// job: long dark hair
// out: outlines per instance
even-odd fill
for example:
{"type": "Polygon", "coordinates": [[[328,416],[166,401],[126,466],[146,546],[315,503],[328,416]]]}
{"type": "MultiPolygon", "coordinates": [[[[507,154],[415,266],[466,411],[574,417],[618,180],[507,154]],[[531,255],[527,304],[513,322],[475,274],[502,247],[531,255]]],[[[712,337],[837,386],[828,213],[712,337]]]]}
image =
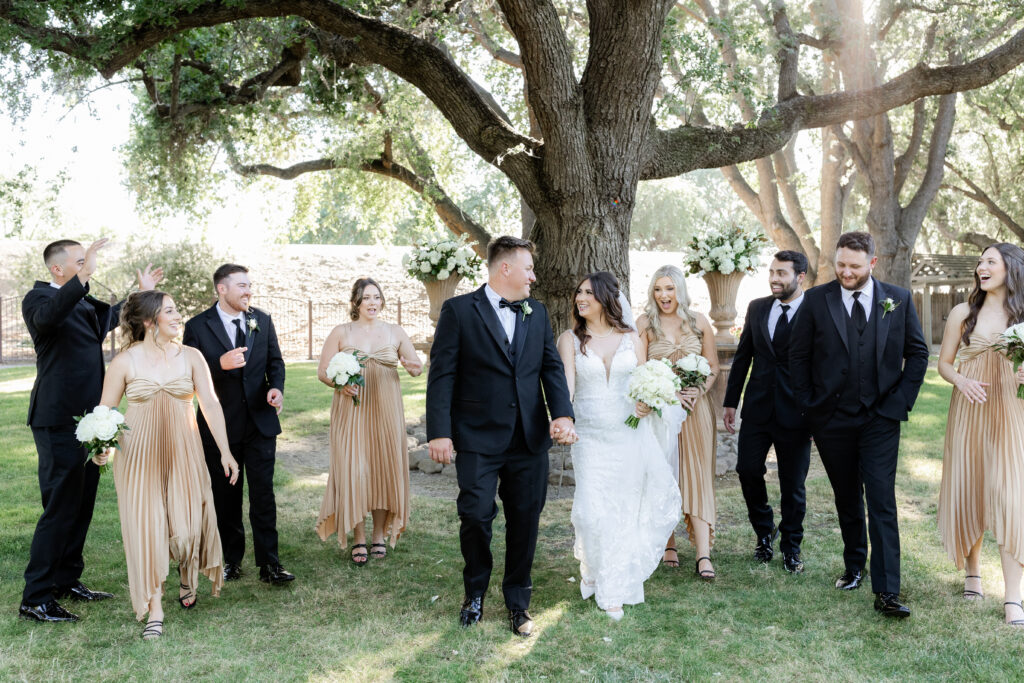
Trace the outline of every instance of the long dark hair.
{"type": "MultiPolygon", "coordinates": [[[[982,251],[982,254],[989,249],[996,249],[1002,258],[1006,272],[1005,286],[1007,291],[1003,305],[1010,326],[1024,321],[1024,250],[1014,244],[1002,242],[992,244],[982,251]]],[[[986,292],[981,289],[979,277],[975,268],[974,277],[975,286],[968,298],[969,312],[962,325],[961,339],[964,345],[970,345],[970,335],[976,327],[978,314],[986,298],[986,292]]]]}
{"type": "MultiPolygon", "coordinates": [[[[602,307],[604,317],[614,329],[624,332],[629,332],[633,329],[623,321],[621,305],[618,300],[619,290],[618,282],[614,275],[604,270],[586,275],[574,289],[574,298],[583,282],[590,281],[594,297],[602,307]]],[[[580,314],[574,302],[573,309],[574,333],[579,340],[581,352],[586,354],[586,342],[592,338],[587,331],[587,322],[580,314]]]]}
{"type": "Polygon", "coordinates": [[[146,331],[145,322],[155,323],[163,305],[163,298],[169,295],[161,291],[151,290],[132,292],[122,306],[120,314],[120,333],[122,341],[122,350],[144,340],[146,331]]]}

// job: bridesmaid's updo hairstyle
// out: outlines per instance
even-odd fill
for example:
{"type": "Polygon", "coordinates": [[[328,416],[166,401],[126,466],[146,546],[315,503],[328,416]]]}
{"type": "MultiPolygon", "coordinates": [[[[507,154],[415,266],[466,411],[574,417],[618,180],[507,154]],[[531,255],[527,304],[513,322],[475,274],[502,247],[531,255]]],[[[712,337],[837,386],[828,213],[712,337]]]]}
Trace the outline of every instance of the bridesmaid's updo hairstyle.
{"type": "MultiPolygon", "coordinates": [[[[1011,243],[1002,242],[992,244],[982,251],[982,254],[989,249],[994,249],[1000,253],[1006,271],[1004,309],[1010,326],[1024,321],[1024,250],[1011,243]]],[[[965,346],[970,344],[970,336],[976,326],[979,312],[986,298],[986,292],[981,289],[979,276],[975,268],[974,276],[975,286],[968,299],[969,311],[963,323],[961,340],[965,346]]]]}
{"type": "Polygon", "coordinates": [[[121,348],[125,349],[144,340],[146,331],[145,322],[155,324],[163,304],[163,298],[169,295],[161,291],[152,290],[150,291],[139,291],[131,293],[121,308],[120,317],[120,332],[122,341],[121,348]]]}
{"type": "Polygon", "coordinates": [[[376,287],[381,297],[381,309],[383,309],[386,302],[382,289],[378,283],[371,278],[361,278],[356,280],[353,286],[350,299],[350,319],[356,322],[359,318],[359,308],[367,286],[372,286],[376,287]]]}
{"type": "MultiPolygon", "coordinates": [[[[618,298],[619,294],[619,284],[614,275],[605,271],[599,271],[585,276],[574,290],[574,297],[584,282],[589,280],[594,297],[602,307],[604,317],[611,326],[623,333],[627,333],[633,330],[622,318],[622,308],[618,298]]],[[[586,354],[586,344],[591,338],[587,330],[587,321],[580,315],[574,300],[572,308],[574,323],[574,333],[580,342],[580,349],[582,353],[586,354]]]]}

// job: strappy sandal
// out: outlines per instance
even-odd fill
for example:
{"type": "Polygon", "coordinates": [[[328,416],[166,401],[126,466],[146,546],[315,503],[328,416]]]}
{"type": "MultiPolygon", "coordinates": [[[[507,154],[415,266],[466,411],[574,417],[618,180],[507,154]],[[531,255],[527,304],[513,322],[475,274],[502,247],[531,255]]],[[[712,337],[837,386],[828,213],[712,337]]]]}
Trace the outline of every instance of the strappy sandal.
{"type": "MultiPolygon", "coordinates": [[[[1004,610],[1004,623],[1010,626],[1020,628],[1024,628],[1024,619],[1018,619],[1009,621],[1005,621],[1005,609],[1004,610]]],[[[1016,602],[1010,601],[1003,603],[1004,609],[1006,605],[1012,605],[1020,607],[1024,611],[1024,604],[1021,602],[1016,602]]]]}
{"type": "Polygon", "coordinates": [[[163,620],[152,620],[147,622],[142,632],[141,637],[144,640],[154,640],[163,636],[163,620]]]}
{"type": "MultiPolygon", "coordinates": [[[[982,592],[970,590],[965,587],[963,590],[963,599],[970,601],[976,601],[984,599],[984,593],[982,592]]],[[[965,580],[975,578],[980,580],[982,576],[976,575],[965,575],[965,580]]]]}
{"type": "Polygon", "coordinates": [[[387,554],[387,548],[386,543],[372,543],[371,545],[370,556],[375,559],[382,559],[386,558],[387,554]],[[377,548],[383,548],[383,550],[377,550],[377,548]]]}
{"type": "Polygon", "coordinates": [[[669,567],[674,568],[679,567],[678,554],[677,548],[673,547],[667,547],[663,550],[666,553],[670,551],[676,553],[676,560],[668,560],[663,557],[662,564],[669,567]]]}
{"type": "Polygon", "coordinates": [[[351,559],[352,563],[358,567],[364,567],[368,562],[368,555],[365,550],[357,553],[356,550],[360,548],[366,549],[368,544],[362,543],[360,544],[355,544],[352,546],[351,559]]]}
{"type": "Polygon", "coordinates": [[[183,596],[179,595],[178,601],[183,609],[191,609],[196,606],[198,599],[197,595],[193,594],[189,586],[183,583],[179,583],[180,588],[189,591],[183,596]],[[190,599],[192,603],[186,604],[190,599]]]}
{"type": "Polygon", "coordinates": [[[703,557],[697,558],[695,566],[695,574],[701,579],[708,582],[714,581],[716,579],[716,575],[713,569],[700,570],[699,565],[702,560],[706,560],[710,563],[712,558],[705,556],[703,557]]]}

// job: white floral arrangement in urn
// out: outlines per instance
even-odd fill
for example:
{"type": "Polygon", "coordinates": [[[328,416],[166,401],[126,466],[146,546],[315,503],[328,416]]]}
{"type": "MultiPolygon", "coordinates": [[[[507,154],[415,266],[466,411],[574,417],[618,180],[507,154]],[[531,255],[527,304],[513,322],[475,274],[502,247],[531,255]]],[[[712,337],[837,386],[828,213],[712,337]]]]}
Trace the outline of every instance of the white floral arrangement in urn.
{"type": "Polygon", "coordinates": [[[482,261],[467,243],[464,235],[458,239],[438,238],[428,238],[414,244],[412,251],[404,256],[402,262],[409,275],[421,281],[444,280],[455,274],[460,275],[472,283],[476,281],[482,261]]]}
{"type": "Polygon", "coordinates": [[[726,275],[736,272],[753,273],[760,264],[760,253],[768,241],[761,233],[745,229],[737,224],[723,230],[711,228],[692,238],[689,245],[690,254],[685,262],[691,273],[701,276],[709,272],[718,272],[726,275]]]}

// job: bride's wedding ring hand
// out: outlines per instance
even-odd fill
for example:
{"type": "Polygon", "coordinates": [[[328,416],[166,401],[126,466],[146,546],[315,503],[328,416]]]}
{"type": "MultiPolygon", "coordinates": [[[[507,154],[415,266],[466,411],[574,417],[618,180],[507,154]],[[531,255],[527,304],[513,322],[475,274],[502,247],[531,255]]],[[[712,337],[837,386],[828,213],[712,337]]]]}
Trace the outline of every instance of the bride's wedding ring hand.
{"type": "Polygon", "coordinates": [[[452,456],[454,451],[453,446],[453,441],[449,438],[436,438],[429,441],[428,447],[431,459],[436,462],[443,464],[450,464],[452,460],[452,456]]]}
{"type": "Polygon", "coordinates": [[[244,354],[248,347],[239,347],[229,350],[220,357],[220,364],[222,369],[226,371],[243,367],[246,363],[244,354]]]}
{"type": "Polygon", "coordinates": [[[574,443],[579,440],[572,420],[566,417],[562,417],[554,420],[551,424],[549,429],[550,437],[556,442],[560,444],[566,445],[574,443]]]}
{"type": "Polygon", "coordinates": [[[634,410],[636,417],[640,418],[644,418],[652,412],[652,409],[644,403],[640,401],[636,401],[634,410]]]}
{"type": "Polygon", "coordinates": [[[987,393],[985,387],[989,387],[989,383],[979,381],[961,376],[955,385],[970,403],[984,403],[987,398],[987,393]]]}

